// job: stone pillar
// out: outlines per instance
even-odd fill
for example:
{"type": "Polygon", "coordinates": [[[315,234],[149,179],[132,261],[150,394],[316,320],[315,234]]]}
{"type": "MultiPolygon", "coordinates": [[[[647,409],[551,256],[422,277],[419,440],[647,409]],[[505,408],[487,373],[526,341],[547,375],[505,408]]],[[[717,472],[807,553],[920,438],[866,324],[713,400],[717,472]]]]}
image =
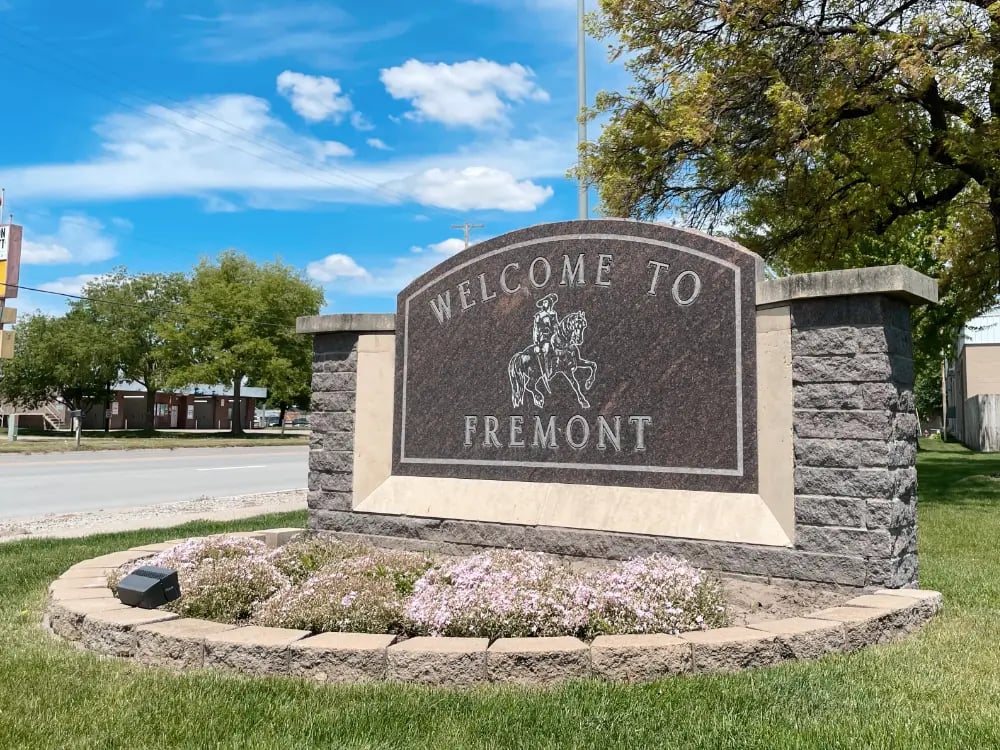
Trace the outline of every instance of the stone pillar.
{"type": "Polygon", "coordinates": [[[812,551],[842,555],[864,561],[866,585],[896,587],[916,585],[916,475],[917,421],[914,410],[912,346],[908,303],[882,295],[870,295],[798,302],[792,305],[796,519],[796,547],[812,551]]]}
{"type": "Polygon", "coordinates": [[[308,493],[309,525],[315,527],[319,511],[350,511],[352,507],[355,451],[354,442],[359,342],[367,335],[394,331],[394,315],[385,315],[344,315],[299,319],[298,333],[313,334],[313,364],[308,493]]]}
{"type": "Polygon", "coordinates": [[[794,429],[796,549],[804,553],[839,556],[859,585],[897,588],[917,585],[916,479],[917,425],[913,393],[914,375],[909,305],[937,299],[931,280],[902,267],[807,275],[771,282],[770,297],[789,300],[792,331],[792,363],[794,406],[794,429]]]}

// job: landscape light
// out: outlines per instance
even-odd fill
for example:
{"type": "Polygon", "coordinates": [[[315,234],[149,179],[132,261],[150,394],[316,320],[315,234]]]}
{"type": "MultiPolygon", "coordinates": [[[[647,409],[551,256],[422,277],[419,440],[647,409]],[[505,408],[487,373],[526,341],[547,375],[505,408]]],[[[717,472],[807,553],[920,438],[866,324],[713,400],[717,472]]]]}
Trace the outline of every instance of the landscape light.
{"type": "Polygon", "coordinates": [[[179,598],[181,594],[178,579],[177,571],[169,568],[153,566],[144,566],[137,569],[122,579],[117,588],[118,599],[124,604],[145,609],[153,609],[179,598]]]}

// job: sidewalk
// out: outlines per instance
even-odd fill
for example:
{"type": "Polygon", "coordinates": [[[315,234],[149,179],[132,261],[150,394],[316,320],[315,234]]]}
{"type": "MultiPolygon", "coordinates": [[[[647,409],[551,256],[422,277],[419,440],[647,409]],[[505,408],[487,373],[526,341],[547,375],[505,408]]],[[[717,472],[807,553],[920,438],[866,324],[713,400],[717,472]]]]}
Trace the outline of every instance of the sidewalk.
{"type": "Polygon", "coordinates": [[[0,520],[0,542],[43,537],[76,537],[146,528],[161,528],[174,526],[196,520],[226,521],[270,513],[279,513],[306,509],[306,493],[305,489],[286,492],[190,500],[145,507],[65,514],[54,514],[6,521],[0,520]]]}

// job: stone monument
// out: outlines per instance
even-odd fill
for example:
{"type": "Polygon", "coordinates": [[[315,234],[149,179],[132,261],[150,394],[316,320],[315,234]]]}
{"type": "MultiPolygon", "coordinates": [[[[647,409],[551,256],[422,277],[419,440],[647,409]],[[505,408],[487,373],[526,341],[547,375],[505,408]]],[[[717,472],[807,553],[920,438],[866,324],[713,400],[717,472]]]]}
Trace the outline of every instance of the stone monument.
{"type": "Polygon", "coordinates": [[[460,551],[480,547],[514,547],[575,556],[622,558],[663,551],[720,572],[865,586],[903,587],[917,584],[915,434],[909,305],[937,301],[936,282],[902,266],[809,274],[765,281],[761,259],[735,243],[688,230],[640,221],[598,220],[551,224],[520,230],[468,248],[425,273],[399,294],[396,315],[333,315],[299,319],[299,331],[315,336],[309,506],[311,527],[392,545],[460,551]]]}

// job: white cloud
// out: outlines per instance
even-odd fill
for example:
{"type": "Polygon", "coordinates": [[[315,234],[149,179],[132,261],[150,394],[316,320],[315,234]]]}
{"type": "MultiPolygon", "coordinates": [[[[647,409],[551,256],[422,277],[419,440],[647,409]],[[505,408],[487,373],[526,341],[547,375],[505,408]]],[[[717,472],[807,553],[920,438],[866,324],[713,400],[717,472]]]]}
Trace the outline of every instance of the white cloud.
{"type": "Polygon", "coordinates": [[[354,151],[345,144],[335,141],[325,141],[322,145],[322,154],[326,157],[350,157],[354,155],[354,151]]]}
{"type": "MultiPolygon", "coordinates": [[[[442,261],[441,255],[413,253],[409,255],[396,258],[380,266],[365,270],[365,275],[352,278],[348,277],[336,279],[324,283],[336,294],[343,294],[353,296],[386,296],[395,295],[416,278],[442,261]]],[[[358,264],[348,256],[340,256],[356,266],[358,264]]]]}
{"type": "Polygon", "coordinates": [[[101,152],[73,162],[0,167],[0,183],[23,200],[93,202],[185,196],[204,201],[215,192],[240,205],[286,206],[288,211],[312,208],[317,203],[392,203],[427,200],[427,204],[457,209],[531,210],[551,194],[551,190],[531,182],[540,178],[562,179],[575,158],[574,142],[569,131],[559,141],[541,136],[521,140],[498,137],[484,138],[451,151],[366,162],[348,158],[345,145],[330,146],[320,139],[296,133],[271,113],[268,101],[247,95],[221,95],[195,99],[174,108],[151,106],[142,111],[109,115],[94,128],[101,141],[101,152]],[[461,195],[462,190],[484,190],[477,196],[461,195]],[[461,180],[459,189],[446,183],[452,177],[461,180]]]}
{"type": "Polygon", "coordinates": [[[553,188],[546,186],[541,186],[529,180],[517,180],[510,172],[488,167],[468,167],[460,170],[433,168],[390,185],[393,190],[409,195],[422,204],[458,210],[474,210],[497,209],[507,211],[530,211],[536,209],[553,195],[553,188]]]}
{"type": "Polygon", "coordinates": [[[432,251],[439,254],[448,255],[453,255],[465,249],[465,244],[463,239],[455,238],[449,238],[440,242],[431,244],[427,247],[432,251]]]}
{"type": "Polygon", "coordinates": [[[506,65],[482,59],[450,64],[443,63],[431,64],[412,59],[402,65],[381,70],[380,77],[390,95],[397,99],[409,100],[414,108],[407,116],[413,119],[437,121],[447,125],[478,128],[505,123],[510,102],[519,102],[527,100],[548,101],[548,94],[534,83],[532,70],[517,63],[506,65]]]}
{"type": "Polygon", "coordinates": [[[25,265],[35,265],[86,264],[106,260],[116,255],[116,239],[104,234],[105,225],[95,218],[84,215],[67,215],[60,218],[58,228],[54,233],[35,236],[27,235],[23,241],[21,262],[25,265]]]}
{"type": "Polygon", "coordinates": [[[343,68],[357,65],[361,51],[405,33],[408,27],[406,23],[395,19],[380,25],[361,25],[347,12],[328,3],[306,2],[270,3],[266,6],[258,5],[242,12],[226,12],[213,16],[190,14],[182,17],[187,23],[185,34],[189,41],[184,50],[189,57],[219,63],[243,63],[263,60],[292,58],[313,65],[328,68],[343,68]]]}
{"type": "Polygon", "coordinates": [[[242,210],[238,205],[233,202],[219,196],[213,195],[209,195],[204,202],[204,209],[206,213],[235,213],[242,210]]]}
{"type": "Polygon", "coordinates": [[[361,112],[355,111],[350,115],[350,120],[352,127],[359,131],[370,131],[375,129],[375,127],[361,112]]]}
{"type": "Polygon", "coordinates": [[[41,290],[58,294],[69,295],[80,295],[82,288],[92,281],[101,278],[101,274],[82,274],[77,276],[64,277],[48,282],[42,283],[39,287],[41,290]]]}
{"type": "Polygon", "coordinates": [[[388,151],[393,150],[385,142],[378,138],[369,138],[366,142],[370,147],[377,150],[388,151]]]}
{"type": "Polygon", "coordinates": [[[438,242],[411,247],[408,254],[386,260],[377,265],[362,267],[352,256],[341,254],[331,255],[307,265],[307,273],[311,278],[324,284],[335,294],[354,296],[393,296],[419,276],[449,257],[466,248],[463,239],[451,237],[438,242]]]}
{"type": "Polygon", "coordinates": [[[449,256],[456,254],[465,248],[464,240],[452,237],[436,243],[432,243],[426,246],[412,246],[409,251],[415,254],[422,254],[426,253],[449,256]]]}
{"type": "Polygon", "coordinates": [[[369,277],[369,273],[351,257],[343,254],[331,254],[320,260],[309,263],[306,270],[308,276],[313,279],[322,283],[328,283],[343,279],[365,279],[369,277]]]}
{"type": "Polygon", "coordinates": [[[343,93],[338,80],[324,76],[314,76],[286,70],[277,76],[277,91],[289,101],[293,109],[308,122],[318,122],[329,119],[336,123],[341,122],[354,108],[349,96],[343,93]]]}

